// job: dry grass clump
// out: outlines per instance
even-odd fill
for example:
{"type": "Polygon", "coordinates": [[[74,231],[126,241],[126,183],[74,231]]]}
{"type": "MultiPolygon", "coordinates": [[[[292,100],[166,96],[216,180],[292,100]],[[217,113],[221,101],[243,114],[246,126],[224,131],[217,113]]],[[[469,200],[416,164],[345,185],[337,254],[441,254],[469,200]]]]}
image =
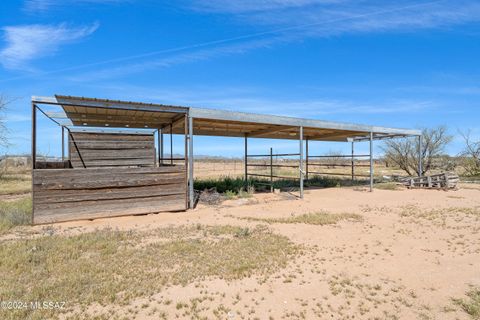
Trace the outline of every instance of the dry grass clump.
{"type": "Polygon", "coordinates": [[[448,217],[459,218],[457,217],[468,216],[475,218],[480,218],[480,207],[458,207],[427,209],[423,209],[412,205],[401,207],[400,216],[403,217],[420,218],[428,220],[433,220],[444,219],[448,217]]]}
{"type": "Polygon", "coordinates": [[[0,234],[4,232],[17,225],[25,225],[31,223],[32,208],[32,204],[31,197],[25,197],[20,199],[11,201],[0,201],[0,234]]]}
{"type": "Polygon", "coordinates": [[[385,183],[378,183],[374,185],[374,188],[377,189],[382,190],[386,190],[395,191],[404,190],[405,188],[404,186],[398,183],[394,182],[387,182],[385,183]]]}
{"type": "MultiPolygon", "coordinates": [[[[286,266],[288,260],[296,254],[297,248],[286,237],[274,234],[265,229],[257,228],[252,230],[229,226],[204,226],[198,225],[193,227],[177,227],[163,228],[147,233],[105,230],[68,237],[56,235],[33,239],[10,242],[4,242],[0,247],[0,295],[3,301],[65,301],[68,309],[93,303],[108,304],[125,304],[135,298],[149,296],[171,285],[183,285],[209,277],[216,277],[229,280],[256,275],[267,276],[277,269],[286,266]]],[[[0,319],[41,319],[58,317],[60,310],[36,310],[22,309],[20,310],[0,310],[0,319]]]]}
{"type": "Polygon", "coordinates": [[[480,287],[474,287],[466,294],[468,298],[469,299],[455,299],[453,300],[455,304],[461,307],[463,311],[464,311],[471,316],[471,318],[476,320],[480,319],[480,287]]]}
{"type": "Polygon", "coordinates": [[[310,213],[299,215],[295,215],[285,218],[269,218],[247,217],[235,217],[242,220],[255,221],[270,223],[299,223],[317,225],[328,225],[335,224],[340,221],[344,220],[355,221],[363,221],[363,217],[357,214],[347,213],[334,214],[326,212],[321,211],[319,212],[310,213]]]}
{"type": "Polygon", "coordinates": [[[30,192],[31,190],[31,173],[24,170],[21,171],[10,169],[5,172],[5,169],[0,169],[0,170],[4,170],[0,175],[0,195],[20,194],[30,192]]]}

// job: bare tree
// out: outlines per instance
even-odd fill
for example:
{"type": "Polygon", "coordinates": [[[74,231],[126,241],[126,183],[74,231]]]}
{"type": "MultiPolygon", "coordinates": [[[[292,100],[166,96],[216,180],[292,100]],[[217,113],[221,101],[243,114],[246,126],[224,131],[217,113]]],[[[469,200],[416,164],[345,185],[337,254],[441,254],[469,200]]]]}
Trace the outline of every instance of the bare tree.
{"type": "Polygon", "coordinates": [[[473,140],[471,137],[471,129],[465,133],[460,131],[460,134],[464,140],[465,144],[465,149],[461,152],[462,161],[462,165],[465,171],[465,174],[471,176],[480,175],[480,140],[473,140]]]}
{"type": "Polygon", "coordinates": [[[6,126],[4,122],[4,117],[3,117],[6,110],[6,105],[7,107],[8,102],[4,96],[0,95],[0,146],[6,147],[8,145],[7,136],[7,130],[6,126]]]}
{"type": "Polygon", "coordinates": [[[419,143],[418,139],[387,140],[382,148],[385,154],[385,160],[390,164],[395,165],[402,169],[410,176],[417,175],[423,175],[432,169],[434,165],[434,160],[443,154],[445,147],[452,141],[452,136],[448,134],[447,128],[444,126],[440,126],[435,128],[427,129],[422,129],[422,147],[419,151],[419,143]],[[422,164],[422,172],[419,172],[419,162],[421,158],[422,164]]]}

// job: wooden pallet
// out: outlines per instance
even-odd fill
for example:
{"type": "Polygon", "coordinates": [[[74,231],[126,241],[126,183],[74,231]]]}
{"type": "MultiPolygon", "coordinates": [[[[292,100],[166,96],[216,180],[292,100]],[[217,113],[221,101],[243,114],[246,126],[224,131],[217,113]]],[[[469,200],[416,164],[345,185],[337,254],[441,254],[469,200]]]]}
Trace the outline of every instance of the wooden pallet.
{"type": "Polygon", "coordinates": [[[418,177],[410,177],[402,179],[401,182],[408,188],[415,188],[438,189],[457,189],[457,185],[459,181],[459,176],[454,173],[443,173],[434,175],[418,177]]]}

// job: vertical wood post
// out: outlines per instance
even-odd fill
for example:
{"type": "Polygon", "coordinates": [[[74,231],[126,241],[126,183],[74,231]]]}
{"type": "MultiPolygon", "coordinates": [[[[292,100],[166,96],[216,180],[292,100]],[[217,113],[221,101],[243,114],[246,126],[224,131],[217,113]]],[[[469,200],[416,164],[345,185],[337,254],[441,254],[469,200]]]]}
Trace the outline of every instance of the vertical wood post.
{"type": "Polygon", "coordinates": [[[373,192],[374,167],[373,158],[373,132],[370,132],[370,192],[373,192]]]}
{"type": "Polygon", "coordinates": [[[422,135],[419,135],[418,138],[419,141],[418,154],[419,159],[418,166],[419,173],[418,174],[419,177],[423,175],[423,169],[422,148],[423,150],[422,141],[422,135]]]}
{"type": "Polygon", "coordinates": [[[355,168],[354,151],[354,142],[352,139],[351,148],[351,177],[353,183],[355,180],[355,168]]]}
{"type": "Polygon", "coordinates": [[[302,125],[299,129],[299,146],[300,152],[299,161],[300,185],[300,198],[303,198],[304,196],[304,181],[303,162],[303,129],[302,125]]]}
{"type": "Polygon", "coordinates": [[[248,139],[247,134],[245,134],[244,139],[244,168],[245,184],[245,188],[249,187],[248,186],[248,139]]]}
{"type": "Polygon", "coordinates": [[[189,167],[188,171],[189,177],[189,205],[190,209],[193,209],[195,200],[194,197],[194,171],[193,173],[194,167],[193,145],[193,118],[190,116],[188,116],[188,121],[189,143],[189,154],[188,161],[189,167]]]}
{"type": "Polygon", "coordinates": [[[309,141],[310,140],[306,139],[306,159],[305,157],[306,163],[305,178],[308,182],[309,176],[309,141]]]}
{"type": "Polygon", "coordinates": [[[170,163],[173,164],[173,126],[174,125],[170,124],[170,163]]]}
{"type": "Polygon", "coordinates": [[[270,148],[270,187],[272,193],[273,191],[273,160],[273,148],[270,148]]]}
{"type": "Polygon", "coordinates": [[[61,154],[62,158],[62,162],[66,161],[65,160],[65,151],[64,153],[65,146],[65,142],[64,131],[65,129],[63,125],[61,128],[61,134],[62,144],[61,146],[62,150],[61,154]]]}
{"type": "Polygon", "coordinates": [[[32,169],[35,169],[36,165],[36,106],[33,102],[31,106],[32,108],[32,143],[31,148],[32,165],[32,169]]]}

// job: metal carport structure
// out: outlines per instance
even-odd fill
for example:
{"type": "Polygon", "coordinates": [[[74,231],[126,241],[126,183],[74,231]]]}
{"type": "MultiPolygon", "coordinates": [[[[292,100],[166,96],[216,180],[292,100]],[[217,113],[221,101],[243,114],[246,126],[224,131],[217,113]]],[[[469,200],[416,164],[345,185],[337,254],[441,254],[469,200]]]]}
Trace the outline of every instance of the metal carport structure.
{"type": "MultiPolygon", "coordinates": [[[[38,109],[62,128],[62,136],[65,129],[69,131],[93,127],[98,129],[105,128],[153,130],[158,134],[158,155],[156,165],[161,166],[164,161],[163,133],[185,135],[185,162],[188,174],[188,193],[187,197],[190,209],[194,207],[194,172],[193,168],[194,158],[194,136],[243,137],[245,142],[245,169],[247,165],[247,144],[249,138],[256,138],[298,140],[299,146],[299,162],[298,173],[300,197],[303,197],[303,185],[305,173],[304,164],[305,157],[304,148],[305,142],[308,162],[308,141],[331,141],[352,143],[352,160],[353,158],[353,143],[361,141],[369,141],[370,145],[370,188],[373,188],[373,141],[377,140],[404,137],[417,137],[421,140],[421,132],[417,130],[392,128],[300,118],[190,107],[79,97],[57,95],[53,97],[32,97],[32,148],[33,170],[36,166],[36,113],[38,109]],[[62,108],[64,112],[45,112],[39,107],[42,105],[56,105],[62,108]]],[[[63,138],[62,140],[62,158],[64,155],[63,138]]]]}

